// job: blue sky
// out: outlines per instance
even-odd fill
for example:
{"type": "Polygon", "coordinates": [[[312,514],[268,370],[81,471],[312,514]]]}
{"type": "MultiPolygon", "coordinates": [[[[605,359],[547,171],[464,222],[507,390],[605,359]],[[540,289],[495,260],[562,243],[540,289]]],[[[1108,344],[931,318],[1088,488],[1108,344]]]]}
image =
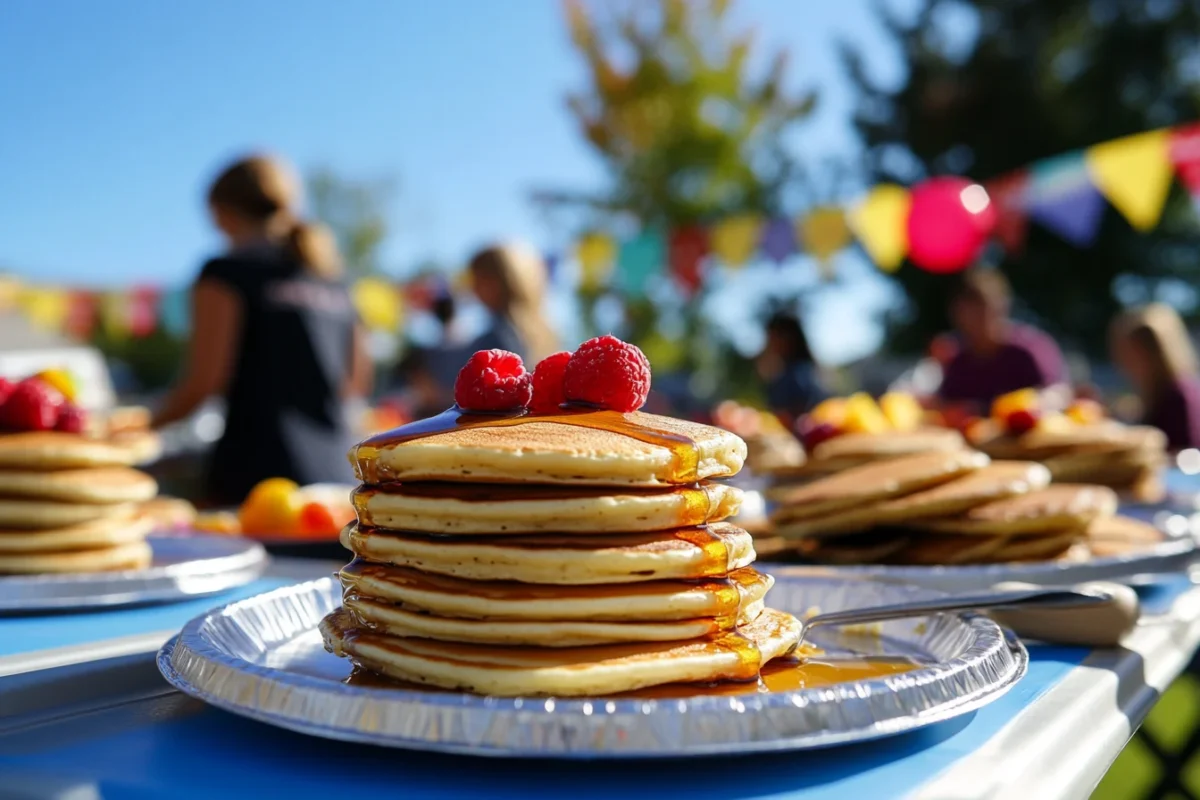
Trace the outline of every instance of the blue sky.
{"type": "MultiPolygon", "coordinates": [[[[550,249],[568,232],[549,230],[526,199],[533,187],[594,187],[604,175],[564,111],[564,94],[583,80],[555,0],[350,0],[346,2],[223,0],[205,2],[25,0],[0,7],[0,162],[0,268],[40,280],[109,287],[137,281],[179,286],[191,278],[204,255],[217,247],[200,202],[207,182],[224,159],[247,150],[265,148],[285,154],[303,169],[325,164],[351,177],[391,177],[398,184],[386,261],[406,266],[426,257],[457,264],[478,244],[495,237],[521,238],[550,249]]],[[[820,111],[793,140],[798,152],[813,159],[856,152],[848,114],[850,99],[836,54],[839,36],[863,45],[879,78],[897,80],[899,62],[877,27],[870,0],[743,0],[734,4],[736,19],[757,31],[765,52],[784,45],[792,51],[791,82],[821,91],[820,111]]],[[[850,285],[824,293],[808,319],[818,351],[836,362],[871,348],[878,334],[869,326],[836,324],[864,306],[876,306],[890,296],[870,266],[847,254],[839,263],[850,285]]],[[[801,262],[795,266],[796,281],[812,270],[801,262]]]]}

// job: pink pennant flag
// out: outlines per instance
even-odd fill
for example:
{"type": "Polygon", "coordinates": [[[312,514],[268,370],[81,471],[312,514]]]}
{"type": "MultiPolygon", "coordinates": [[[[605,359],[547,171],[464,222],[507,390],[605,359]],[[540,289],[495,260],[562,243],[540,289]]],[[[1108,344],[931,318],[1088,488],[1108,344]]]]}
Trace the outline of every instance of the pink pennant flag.
{"type": "Polygon", "coordinates": [[[156,288],[143,286],[134,288],[129,299],[127,307],[129,329],[131,334],[136,337],[147,336],[156,329],[158,322],[158,310],[159,292],[156,288]]]}
{"type": "Polygon", "coordinates": [[[698,290],[702,282],[701,268],[703,260],[709,253],[709,235],[703,227],[697,225],[676,229],[671,232],[668,243],[668,260],[671,272],[675,279],[686,295],[690,296],[698,290]]]}
{"type": "Polygon", "coordinates": [[[984,183],[984,185],[996,211],[996,220],[994,234],[1008,252],[1016,254],[1021,252],[1024,246],[1028,227],[1028,216],[1026,208],[1026,201],[1030,180],[1028,170],[1021,169],[984,183]]]}

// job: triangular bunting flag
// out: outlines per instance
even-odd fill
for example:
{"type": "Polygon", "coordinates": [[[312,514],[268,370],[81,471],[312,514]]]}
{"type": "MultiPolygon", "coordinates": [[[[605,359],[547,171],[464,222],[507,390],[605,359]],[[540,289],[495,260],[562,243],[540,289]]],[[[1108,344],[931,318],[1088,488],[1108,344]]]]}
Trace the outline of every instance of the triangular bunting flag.
{"type": "Polygon", "coordinates": [[[799,219],[800,238],[803,242],[805,251],[812,254],[817,260],[817,264],[821,277],[825,280],[832,280],[834,276],[831,258],[848,245],[851,239],[851,234],[847,224],[844,211],[840,208],[830,206],[817,208],[799,219]]]}
{"type": "Polygon", "coordinates": [[[1176,173],[1188,191],[1195,207],[1200,213],[1200,123],[1176,128],[1171,135],[1169,146],[1169,156],[1176,173]]]}
{"type": "Polygon", "coordinates": [[[1073,152],[1034,163],[1031,169],[1031,178],[1026,199],[1029,216],[1077,247],[1085,247],[1091,244],[1098,230],[1104,207],[1104,198],[1090,180],[1083,152],[1073,152]]]}
{"type": "Polygon", "coordinates": [[[191,294],[188,288],[176,288],[163,293],[160,299],[159,310],[161,324],[165,331],[176,337],[182,337],[186,335],[190,327],[191,305],[191,294]]]}
{"type": "Polygon", "coordinates": [[[776,218],[769,221],[762,232],[760,248],[765,255],[779,265],[797,251],[796,232],[792,222],[785,218],[776,218]]]}
{"type": "Polygon", "coordinates": [[[621,243],[619,248],[617,267],[618,284],[621,290],[631,296],[639,297],[644,295],[650,278],[662,269],[666,260],[666,248],[663,236],[656,231],[646,230],[634,237],[621,243]]]}
{"type": "Polygon", "coordinates": [[[1093,146],[1087,150],[1087,164],[1094,182],[1109,200],[1126,218],[1134,228],[1145,231],[1154,227],[1160,218],[1170,186],[1172,173],[1169,155],[1169,131],[1158,130],[1125,137],[1093,146]]]}
{"type": "Polygon", "coordinates": [[[69,293],[67,315],[63,324],[64,331],[70,336],[81,341],[86,341],[90,339],[95,328],[97,317],[96,298],[93,293],[86,291],[73,291],[69,293]]]}
{"type": "Polygon", "coordinates": [[[617,255],[617,246],[614,240],[606,234],[597,232],[583,234],[577,243],[575,254],[579,264],[581,286],[586,289],[598,289],[608,284],[617,255]]]}
{"type": "Polygon", "coordinates": [[[718,222],[712,229],[711,240],[712,251],[722,262],[731,267],[741,267],[752,258],[757,250],[760,236],[763,226],[763,219],[757,214],[747,213],[728,217],[718,222]]]}
{"type": "Polygon", "coordinates": [[[158,324],[158,314],[159,292],[154,287],[142,286],[134,288],[129,297],[129,311],[130,331],[136,337],[143,337],[153,333],[158,324]]]}
{"type": "Polygon", "coordinates": [[[848,216],[848,221],[854,233],[874,263],[884,272],[893,272],[901,265],[908,250],[907,221],[911,202],[909,191],[899,185],[881,184],[870,190],[864,199],[853,208],[848,216]]]}
{"type": "Polygon", "coordinates": [[[698,290],[701,284],[701,268],[703,260],[708,255],[709,236],[703,227],[696,225],[674,230],[671,234],[668,249],[668,258],[672,275],[686,294],[690,296],[698,290]]]}
{"type": "Polygon", "coordinates": [[[985,188],[992,202],[996,215],[994,233],[1006,250],[1015,254],[1019,253],[1023,250],[1028,228],[1028,218],[1026,206],[1030,177],[1027,170],[1022,169],[985,183],[985,188]]]}
{"type": "Polygon", "coordinates": [[[18,299],[18,303],[32,324],[40,329],[50,331],[61,331],[68,312],[69,302],[67,293],[55,288],[39,288],[29,287],[22,290],[18,299]]]}

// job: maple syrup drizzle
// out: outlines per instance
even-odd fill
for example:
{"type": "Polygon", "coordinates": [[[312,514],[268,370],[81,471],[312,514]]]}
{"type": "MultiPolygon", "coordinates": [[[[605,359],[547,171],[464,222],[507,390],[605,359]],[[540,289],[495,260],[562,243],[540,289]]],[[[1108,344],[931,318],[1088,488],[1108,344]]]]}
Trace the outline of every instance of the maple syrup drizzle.
{"type": "Polygon", "coordinates": [[[671,452],[671,461],[666,479],[671,484],[693,483],[699,480],[700,451],[695,441],[685,435],[673,433],[639,423],[629,415],[607,410],[577,407],[564,407],[554,414],[533,414],[523,410],[504,413],[473,413],[454,406],[441,413],[368,438],[353,448],[351,458],[364,482],[373,486],[397,479],[379,464],[380,451],[403,443],[460,429],[509,427],[536,422],[550,422],[616,433],[645,443],[664,447],[671,452]]]}

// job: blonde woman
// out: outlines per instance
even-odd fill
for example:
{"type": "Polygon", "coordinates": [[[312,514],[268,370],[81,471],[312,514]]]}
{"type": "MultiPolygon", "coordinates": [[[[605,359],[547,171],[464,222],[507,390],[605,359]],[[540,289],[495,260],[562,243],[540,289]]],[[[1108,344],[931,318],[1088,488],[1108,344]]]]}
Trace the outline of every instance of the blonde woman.
{"type": "Polygon", "coordinates": [[[472,350],[497,348],[519,353],[530,370],[539,360],[558,350],[558,340],[545,318],[542,310],[547,281],[547,270],[544,262],[534,251],[522,245],[495,245],[484,249],[474,255],[468,265],[473,292],[492,315],[490,327],[473,343],[472,350]]]}
{"type": "Polygon", "coordinates": [[[1113,321],[1110,331],[1110,347],[1113,360],[1134,386],[1142,403],[1143,422],[1161,429],[1167,435],[1169,448],[1174,451],[1200,446],[1200,380],[1197,376],[1197,357],[1185,325],[1175,310],[1166,304],[1155,303],[1122,314],[1113,321]]]}
{"type": "Polygon", "coordinates": [[[222,171],[210,187],[207,199],[213,222],[228,244],[226,253],[205,263],[192,291],[193,330],[185,372],[154,419],[157,427],[188,417],[210,396],[224,396],[227,406],[226,426],[209,463],[206,501],[214,505],[239,504],[258,481],[271,477],[287,477],[302,484],[350,479],[345,454],[353,439],[346,420],[345,400],[368,393],[371,369],[362,331],[342,277],[341,261],[331,234],[321,226],[302,220],[298,213],[300,186],[289,167],[267,156],[252,156],[235,162],[222,171]]]}

